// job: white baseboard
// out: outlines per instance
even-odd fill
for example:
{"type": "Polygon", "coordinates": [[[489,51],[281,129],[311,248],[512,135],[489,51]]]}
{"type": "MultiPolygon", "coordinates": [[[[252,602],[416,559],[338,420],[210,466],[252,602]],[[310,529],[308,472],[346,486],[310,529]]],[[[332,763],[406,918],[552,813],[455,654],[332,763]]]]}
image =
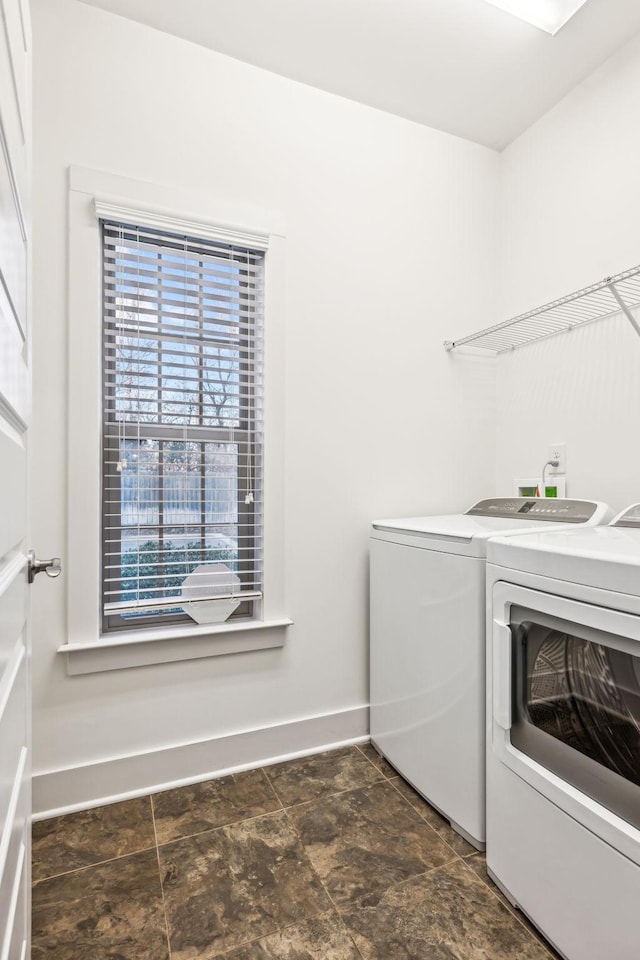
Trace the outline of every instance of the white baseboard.
{"type": "Polygon", "coordinates": [[[266,727],[126,756],[120,756],[46,772],[33,772],[33,819],[40,820],[233,773],[368,740],[369,720],[369,706],[358,706],[340,712],[303,718],[266,727]]]}

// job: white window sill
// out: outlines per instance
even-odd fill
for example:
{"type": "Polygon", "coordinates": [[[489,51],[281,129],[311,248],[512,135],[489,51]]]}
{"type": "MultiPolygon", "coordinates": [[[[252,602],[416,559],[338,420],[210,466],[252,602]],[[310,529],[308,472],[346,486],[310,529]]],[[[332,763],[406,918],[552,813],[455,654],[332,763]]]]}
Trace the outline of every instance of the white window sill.
{"type": "Polygon", "coordinates": [[[58,648],[57,653],[66,655],[68,675],[77,675],[251,651],[284,646],[285,629],[294,622],[287,618],[268,621],[242,621],[213,625],[159,628],[128,633],[123,632],[102,637],[94,642],[80,642],[64,644],[58,648]]]}

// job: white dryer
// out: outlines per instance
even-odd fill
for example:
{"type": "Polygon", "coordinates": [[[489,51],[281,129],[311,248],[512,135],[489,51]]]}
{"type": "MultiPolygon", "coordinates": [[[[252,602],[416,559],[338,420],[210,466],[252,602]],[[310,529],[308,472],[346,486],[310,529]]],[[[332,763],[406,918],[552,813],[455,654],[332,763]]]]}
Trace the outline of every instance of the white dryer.
{"type": "Polygon", "coordinates": [[[484,714],[485,710],[485,574],[487,541],[491,536],[523,534],[540,527],[602,524],[610,520],[611,512],[605,504],[590,501],[513,498],[481,500],[463,514],[381,521],[372,524],[370,544],[370,662],[371,740],[378,751],[471,843],[483,850],[485,838],[484,714]]]}
{"type": "Polygon", "coordinates": [[[489,872],[510,899],[524,911],[566,960],[638,960],[640,949],[638,914],[640,902],[640,503],[621,513],[611,525],[594,529],[532,534],[513,539],[499,538],[489,543],[487,574],[488,621],[487,670],[487,861],[489,872]]]}

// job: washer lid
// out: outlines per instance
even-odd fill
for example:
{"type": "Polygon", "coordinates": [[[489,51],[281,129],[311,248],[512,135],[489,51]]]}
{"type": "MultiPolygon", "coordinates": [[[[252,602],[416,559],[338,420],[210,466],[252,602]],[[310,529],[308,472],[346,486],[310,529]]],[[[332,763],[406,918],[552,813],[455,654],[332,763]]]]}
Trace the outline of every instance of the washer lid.
{"type": "Polygon", "coordinates": [[[486,539],[498,535],[532,530],[538,528],[539,520],[520,516],[508,517],[465,514],[460,514],[407,518],[375,521],[372,525],[374,530],[403,533],[408,535],[467,542],[473,539],[486,539]]]}
{"type": "MultiPolygon", "coordinates": [[[[544,525],[545,530],[563,528],[567,524],[555,514],[546,513],[548,501],[537,501],[525,498],[500,498],[500,500],[481,501],[464,514],[459,514],[379,520],[372,524],[371,538],[417,547],[472,557],[486,557],[488,539],[498,536],[509,537],[528,533],[544,525]],[[513,513],[508,516],[485,512],[484,504],[512,504],[513,513]],[[546,510],[542,516],[530,510],[523,515],[517,511],[520,506],[532,503],[546,510]]],[[[589,501],[570,501],[582,505],[575,509],[582,512],[584,519],[575,523],[592,524],[607,518],[608,507],[589,501]]],[[[562,505],[563,501],[554,501],[562,505]]]]}
{"type": "Polygon", "coordinates": [[[513,534],[538,528],[541,523],[546,527],[569,524],[591,525],[604,522],[613,515],[607,505],[594,501],[566,499],[512,497],[486,499],[479,501],[463,514],[458,514],[379,520],[372,522],[373,530],[457,541],[470,541],[474,539],[485,539],[501,534],[513,534]]]}
{"type": "Polygon", "coordinates": [[[569,582],[640,596],[640,528],[618,524],[577,529],[546,530],[542,533],[529,533],[515,539],[499,536],[488,543],[487,562],[507,568],[569,582]]]}

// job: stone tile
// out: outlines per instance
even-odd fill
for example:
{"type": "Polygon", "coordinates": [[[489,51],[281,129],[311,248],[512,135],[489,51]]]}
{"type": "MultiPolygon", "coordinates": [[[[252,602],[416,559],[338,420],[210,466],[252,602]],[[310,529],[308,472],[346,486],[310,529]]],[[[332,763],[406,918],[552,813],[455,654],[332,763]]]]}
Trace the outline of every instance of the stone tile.
{"type": "Polygon", "coordinates": [[[32,930],[32,960],[168,960],[169,955],[156,850],[152,850],[38,882],[33,889],[32,930]]]}
{"type": "Polygon", "coordinates": [[[375,785],[302,805],[289,808],[287,814],[295,823],[311,862],[336,904],[341,905],[372,892],[380,892],[390,886],[438,866],[452,859],[455,855],[428,824],[407,804],[387,780],[375,785]]]}
{"type": "Polygon", "coordinates": [[[357,788],[367,784],[377,782],[383,778],[383,774],[366,759],[358,748],[353,746],[290,761],[264,768],[266,773],[282,803],[287,806],[357,788]]]}
{"type": "Polygon", "coordinates": [[[547,951],[491,893],[470,871],[463,860],[457,859],[443,867],[388,889],[380,896],[371,895],[364,898],[342,916],[364,960],[517,960],[550,960],[547,951]]]}
{"type": "Polygon", "coordinates": [[[502,892],[491,879],[487,872],[486,863],[486,856],[482,853],[476,853],[476,855],[465,860],[469,866],[476,874],[488,887],[492,892],[518,919],[532,934],[539,941],[547,948],[549,957],[560,960],[561,958],[538,930],[518,908],[512,905],[502,892]]]}
{"type": "Polygon", "coordinates": [[[340,918],[334,914],[330,914],[290,926],[279,932],[256,942],[238,948],[224,955],[224,960],[361,960],[360,955],[340,918]]]}
{"type": "Polygon", "coordinates": [[[275,933],[280,928],[328,911],[332,905],[311,867],[296,833],[284,812],[277,812],[164,845],[159,848],[172,956],[173,960],[207,960],[242,944],[275,933]]]}
{"type": "Polygon", "coordinates": [[[144,850],[155,846],[150,797],[143,797],[33,823],[33,845],[32,849],[33,879],[38,880],[54,876],[79,868],[144,850]]]}
{"type": "Polygon", "coordinates": [[[152,797],[157,838],[160,844],[280,809],[281,805],[262,770],[252,770],[246,772],[159,793],[152,797]]]}
{"type": "Polygon", "coordinates": [[[419,814],[422,818],[426,820],[439,835],[446,842],[462,857],[470,856],[479,852],[450,826],[449,822],[434,808],[426,801],[401,777],[397,777],[391,781],[394,786],[419,814]]]}
{"type": "Polygon", "coordinates": [[[360,750],[383,774],[386,778],[394,778],[398,776],[397,772],[377,751],[370,741],[369,743],[357,745],[360,750]]]}
{"type": "Polygon", "coordinates": [[[500,889],[495,885],[487,873],[486,864],[486,858],[485,854],[476,851],[476,854],[468,859],[468,865],[474,872],[478,878],[482,880],[504,905],[513,910],[513,906],[504,895],[500,889]]]}

